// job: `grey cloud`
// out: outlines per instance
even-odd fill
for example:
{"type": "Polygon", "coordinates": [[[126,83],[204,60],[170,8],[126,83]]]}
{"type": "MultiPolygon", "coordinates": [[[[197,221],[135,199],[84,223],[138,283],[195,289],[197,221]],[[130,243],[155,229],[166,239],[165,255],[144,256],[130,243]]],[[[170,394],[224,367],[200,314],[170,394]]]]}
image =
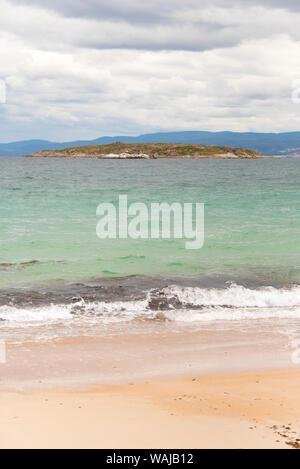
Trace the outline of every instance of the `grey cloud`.
{"type": "Polygon", "coordinates": [[[246,3],[251,4],[255,3],[260,5],[263,6],[273,8],[278,8],[290,10],[294,11],[295,10],[300,10],[300,5],[299,0],[245,0],[246,3]]]}
{"type": "Polygon", "coordinates": [[[296,8],[295,2],[240,0],[164,0],[133,0],[73,1],[0,0],[2,15],[0,19],[1,43],[0,54],[1,66],[0,77],[6,78],[8,89],[8,103],[0,109],[0,135],[10,140],[36,137],[67,141],[76,138],[91,138],[106,134],[133,134],[161,130],[273,130],[291,130],[300,125],[299,106],[293,105],[290,99],[292,81],[300,77],[300,47],[299,14],[286,10],[296,8]],[[286,11],[277,11],[276,7],[285,5],[286,11]],[[255,5],[263,6],[265,10],[255,9],[255,5]],[[21,11],[17,11],[17,6],[23,5],[21,11]]]}
{"type": "Polygon", "coordinates": [[[158,0],[74,0],[11,0],[16,4],[33,5],[55,11],[66,17],[76,17],[100,19],[123,20],[132,23],[164,22],[168,21],[172,21],[172,15],[186,9],[200,9],[209,6],[213,6],[229,8],[241,8],[256,5],[268,8],[280,8],[290,10],[300,10],[300,5],[299,0],[193,0],[158,0]]]}
{"type": "MultiPolygon", "coordinates": [[[[60,1],[58,0],[45,0],[41,2],[40,0],[11,0],[17,4],[34,5],[57,12],[67,17],[76,17],[97,19],[122,20],[132,23],[140,23],[158,22],[167,17],[175,9],[182,8],[182,2],[175,0],[171,1],[167,0],[163,2],[156,0],[147,1],[135,0],[67,0],[60,1]]],[[[187,0],[186,6],[195,5],[195,0],[187,0]]]]}
{"type": "Polygon", "coordinates": [[[71,47],[105,49],[166,50],[184,50],[197,51],[231,47],[240,44],[243,40],[266,38],[276,34],[288,34],[296,40],[300,40],[299,21],[289,17],[293,14],[287,10],[283,15],[272,8],[278,5],[291,8],[297,6],[293,0],[284,3],[274,0],[212,0],[170,0],[150,0],[146,1],[136,0],[43,0],[10,0],[10,5],[25,5],[30,12],[34,5],[35,13],[27,19],[27,24],[23,24],[21,18],[12,18],[10,24],[0,18],[1,29],[9,28],[17,35],[22,35],[23,39],[35,44],[42,49],[66,49],[71,47]],[[264,6],[264,11],[254,11],[255,6],[264,6]],[[44,15],[41,21],[36,21],[39,15],[44,15]],[[59,15],[54,17],[53,12],[59,15]]]}

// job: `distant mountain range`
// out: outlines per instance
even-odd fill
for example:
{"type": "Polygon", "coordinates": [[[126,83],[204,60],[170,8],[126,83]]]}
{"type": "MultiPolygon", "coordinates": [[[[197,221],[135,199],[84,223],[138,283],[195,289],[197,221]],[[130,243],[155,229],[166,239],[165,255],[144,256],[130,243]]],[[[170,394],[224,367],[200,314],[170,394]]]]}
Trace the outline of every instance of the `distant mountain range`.
{"type": "Polygon", "coordinates": [[[223,132],[188,131],[182,132],[173,132],[146,134],[135,137],[122,136],[110,137],[103,137],[89,141],[85,140],[59,143],[45,140],[29,140],[17,142],[0,144],[0,156],[21,156],[31,154],[43,150],[60,150],[70,147],[74,147],[90,145],[103,145],[117,142],[130,143],[171,143],[198,144],[235,147],[249,149],[257,151],[265,155],[300,156],[300,132],[282,133],[251,133],[223,132]]]}

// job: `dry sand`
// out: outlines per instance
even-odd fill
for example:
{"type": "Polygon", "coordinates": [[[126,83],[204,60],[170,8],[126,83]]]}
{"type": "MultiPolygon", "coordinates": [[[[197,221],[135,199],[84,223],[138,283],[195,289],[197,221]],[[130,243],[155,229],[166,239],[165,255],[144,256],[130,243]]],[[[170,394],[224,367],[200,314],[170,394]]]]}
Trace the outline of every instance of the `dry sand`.
{"type": "Polygon", "coordinates": [[[300,371],[278,371],[219,376],[215,376],[158,382],[132,384],[66,391],[40,390],[21,392],[2,392],[0,404],[0,448],[7,448],[270,448],[290,448],[286,443],[300,439],[300,371]]]}
{"type": "Polygon", "coordinates": [[[291,448],[286,444],[292,441],[295,448],[300,442],[300,402],[300,368],[291,363],[291,354],[286,337],[257,331],[252,334],[212,333],[179,334],[162,336],[134,336],[99,339],[80,339],[40,344],[9,345],[7,352],[8,363],[0,366],[0,448],[231,448],[291,448]]]}

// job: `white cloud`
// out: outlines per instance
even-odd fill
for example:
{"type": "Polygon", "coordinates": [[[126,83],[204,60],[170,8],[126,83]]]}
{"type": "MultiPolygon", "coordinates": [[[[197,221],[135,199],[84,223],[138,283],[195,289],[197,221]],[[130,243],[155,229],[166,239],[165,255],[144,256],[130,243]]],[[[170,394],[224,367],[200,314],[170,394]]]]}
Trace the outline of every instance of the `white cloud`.
{"type": "Polygon", "coordinates": [[[142,2],[123,0],[123,9],[117,10],[117,1],[87,2],[69,2],[62,0],[58,3],[52,2],[52,9],[43,8],[46,2],[16,2],[0,0],[1,11],[0,26],[0,78],[6,78],[8,90],[8,104],[1,106],[0,139],[47,138],[62,140],[97,137],[106,134],[131,134],[159,130],[204,130],[273,131],[298,130],[300,122],[300,109],[291,102],[292,82],[300,76],[300,38],[299,27],[300,13],[287,9],[278,9],[278,2],[216,1],[186,1],[183,8],[181,1],[166,2],[162,11],[158,10],[156,0],[142,2]]]}

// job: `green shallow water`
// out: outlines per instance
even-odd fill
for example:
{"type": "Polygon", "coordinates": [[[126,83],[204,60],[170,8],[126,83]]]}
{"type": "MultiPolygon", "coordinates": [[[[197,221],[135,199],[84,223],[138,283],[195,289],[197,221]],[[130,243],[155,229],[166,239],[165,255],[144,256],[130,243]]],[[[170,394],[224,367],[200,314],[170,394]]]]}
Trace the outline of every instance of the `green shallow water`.
{"type": "Polygon", "coordinates": [[[136,275],[224,278],[229,281],[238,279],[272,284],[300,283],[300,159],[272,160],[196,160],[110,161],[70,159],[33,159],[0,157],[0,289],[7,288],[104,277],[136,275]],[[96,235],[96,208],[100,202],[117,202],[119,194],[128,194],[129,202],[205,202],[205,244],[202,250],[186,251],[183,240],[99,240],[96,235]]]}

